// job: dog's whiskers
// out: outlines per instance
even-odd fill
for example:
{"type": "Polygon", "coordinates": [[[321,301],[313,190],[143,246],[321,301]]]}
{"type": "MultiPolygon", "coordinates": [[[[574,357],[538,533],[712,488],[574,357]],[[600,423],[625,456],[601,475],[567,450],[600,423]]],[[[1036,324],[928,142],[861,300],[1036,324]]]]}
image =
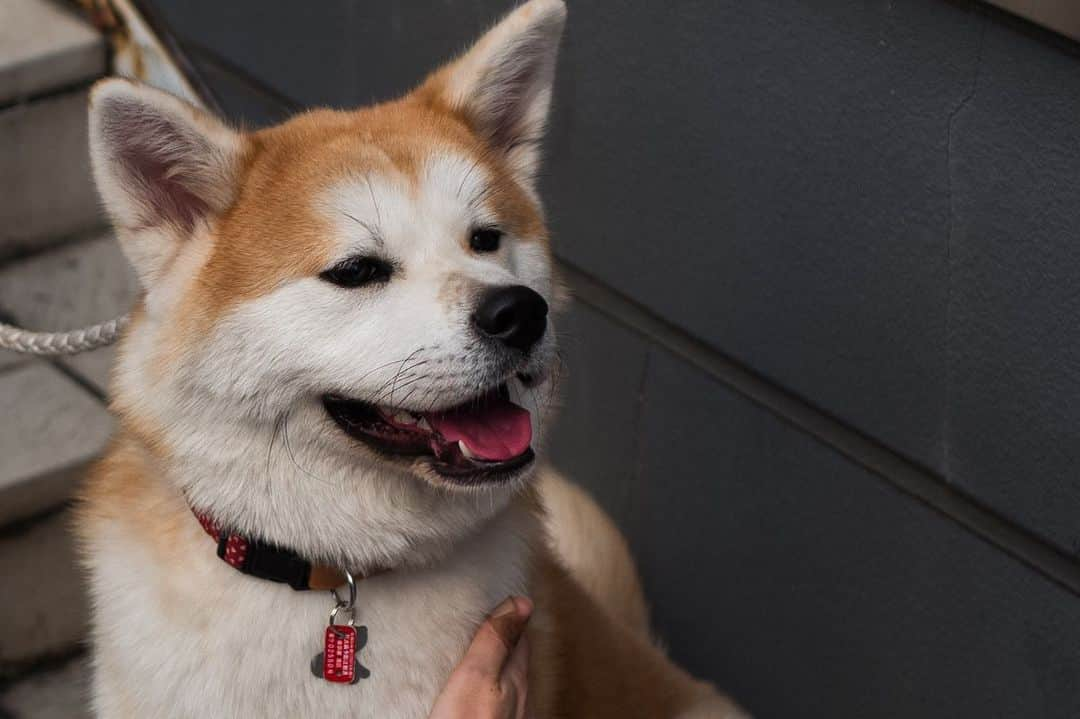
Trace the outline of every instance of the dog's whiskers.
{"type": "Polygon", "coordinates": [[[411,372],[416,368],[428,363],[428,359],[422,356],[410,364],[406,368],[407,363],[418,354],[425,351],[427,347],[419,347],[400,361],[397,372],[380,386],[374,393],[374,398],[367,400],[373,404],[377,403],[377,398],[379,398],[388,386],[392,386],[396,383],[403,372],[411,372]]]}
{"type": "MultiPolygon", "coordinates": [[[[469,170],[464,175],[457,191],[456,195],[459,199],[466,183],[474,171],[476,170],[480,163],[480,158],[476,158],[469,170]]],[[[475,209],[473,201],[470,201],[470,208],[475,209]]]]}
{"type": "Polygon", "coordinates": [[[272,498],[273,492],[273,483],[271,477],[271,471],[272,457],[274,444],[280,432],[288,414],[288,409],[277,416],[274,422],[273,430],[268,444],[266,456],[266,469],[265,473],[266,479],[266,487],[265,489],[267,496],[272,498]]]}
{"type": "Polygon", "coordinates": [[[333,485],[334,483],[317,476],[302,467],[296,460],[289,440],[288,429],[288,419],[291,413],[285,412],[282,427],[282,431],[283,445],[290,460],[295,467],[304,474],[311,478],[328,485],[333,485]]]}
{"type": "Polygon", "coordinates": [[[378,223],[381,227],[382,223],[381,212],[372,187],[369,174],[365,174],[364,177],[376,214],[378,223]]]}
{"type": "MultiPolygon", "coordinates": [[[[419,387],[416,387],[417,383],[429,378],[429,374],[410,374],[404,382],[400,384],[400,388],[402,389],[413,386],[413,390],[410,390],[410,394],[419,387]]],[[[390,399],[392,404],[392,393],[391,391],[390,399]]]]}
{"type": "MultiPolygon", "coordinates": [[[[394,378],[391,388],[390,395],[390,404],[393,404],[393,398],[397,385],[398,378],[404,370],[404,366],[409,359],[424,349],[422,347],[415,351],[405,360],[403,360],[402,364],[394,378]]],[[[420,365],[415,363],[408,368],[410,372],[415,367],[420,365]]],[[[419,363],[423,363],[427,360],[418,360],[419,363]]]]}
{"type": "Polygon", "coordinates": [[[397,359],[387,362],[369,370],[358,378],[355,382],[360,383],[368,377],[378,371],[395,364],[399,364],[406,361],[411,357],[416,354],[416,352],[424,350],[426,348],[421,348],[402,359],[397,359]]]}

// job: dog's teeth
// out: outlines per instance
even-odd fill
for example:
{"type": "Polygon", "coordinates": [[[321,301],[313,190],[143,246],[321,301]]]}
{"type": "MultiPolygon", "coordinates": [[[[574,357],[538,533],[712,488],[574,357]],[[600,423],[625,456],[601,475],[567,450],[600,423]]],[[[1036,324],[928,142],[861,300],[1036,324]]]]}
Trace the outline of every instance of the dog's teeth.
{"type": "Polygon", "coordinates": [[[416,423],[417,427],[425,431],[432,431],[432,428],[428,421],[424,418],[420,418],[416,423]]]}
{"type": "Polygon", "coordinates": [[[404,410],[400,410],[393,415],[394,421],[400,424],[411,425],[418,423],[416,417],[411,413],[404,410]]]}
{"type": "Polygon", "coordinates": [[[460,451],[466,458],[471,459],[477,459],[476,455],[471,452],[463,440],[459,440],[457,444],[460,451]]]}

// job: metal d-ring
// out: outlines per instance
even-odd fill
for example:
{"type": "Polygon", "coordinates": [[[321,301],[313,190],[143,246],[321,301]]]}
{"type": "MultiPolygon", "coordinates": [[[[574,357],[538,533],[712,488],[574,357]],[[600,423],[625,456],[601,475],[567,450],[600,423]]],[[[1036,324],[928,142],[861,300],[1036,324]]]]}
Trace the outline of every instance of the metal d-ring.
{"type": "Polygon", "coordinates": [[[330,590],[335,600],[335,606],[330,610],[329,617],[329,622],[330,626],[334,626],[336,617],[340,610],[346,610],[349,614],[349,619],[347,623],[350,627],[355,625],[355,605],[357,594],[355,579],[347,570],[343,570],[349,590],[349,597],[347,601],[343,600],[339,595],[336,588],[330,590]]]}
{"type": "Polygon", "coordinates": [[[355,609],[341,605],[337,605],[330,610],[329,617],[329,626],[336,626],[336,617],[339,611],[344,610],[349,612],[349,618],[347,622],[347,626],[355,626],[355,609]]]}
{"type": "Polygon", "coordinates": [[[349,598],[347,602],[341,599],[336,588],[330,590],[337,604],[343,608],[347,608],[352,609],[355,605],[357,594],[357,589],[355,579],[347,570],[343,570],[349,591],[349,598]]]}

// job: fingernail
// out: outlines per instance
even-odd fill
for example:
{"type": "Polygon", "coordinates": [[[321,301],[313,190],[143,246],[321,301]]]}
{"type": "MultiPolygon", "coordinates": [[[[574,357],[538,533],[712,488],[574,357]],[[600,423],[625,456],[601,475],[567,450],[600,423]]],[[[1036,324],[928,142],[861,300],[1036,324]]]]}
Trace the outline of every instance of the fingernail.
{"type": "Polygon", "coordinates": [[[514,597],[511,596],[502,601],[491,613],[492,618],[501,617],[517,613],[517,608],[514,597]]]}
{"type": "Polygon", "coordinates": [[[517,643],[521,636],[527,623],[532,610],[532,602],[522,597],[507,597],[493,612],[490,620],[494,630],[507,647],[512,649],[517,643]]]}
{"type": "Polygon", "coordinates": [[[521,615],[526,621],[531,615],[534,608],[534,603],[527,597],[521,596],[511,597],[514,602],[518,614],[521,615]]]}

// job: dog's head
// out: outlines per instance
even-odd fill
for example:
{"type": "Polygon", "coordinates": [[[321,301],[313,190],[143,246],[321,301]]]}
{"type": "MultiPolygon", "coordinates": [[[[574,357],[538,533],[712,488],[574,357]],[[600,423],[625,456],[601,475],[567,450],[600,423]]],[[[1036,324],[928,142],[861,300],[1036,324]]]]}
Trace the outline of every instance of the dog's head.
{"type": "Polygon", "coordinates": [[[556,299],[549,244],[535,183],[565,7],[560,0],[534,0],[513,12],[469,50],[400,100],[350,112],[313,110],[269,129],[243,134],[170,95],[118,79],[97,84],[91,99],[91,150],[95,176],[123,246],[145,288],[145,300],[123,352],[116,388],[119,409],[155,429],[165,450],[181,456],[192,425],[226,427],[242,439],[200,438],[202,452],[243,460],[245,441],[268,455],[287,421],[293,463],[301,453],[304,473],[333,476],[340,488],[350,471],[389,474],[398,482],[463,490],[511,486],[530,475],[542,423],[536,415],[550,397],[556,346],[550,310],[556,299]]]}

